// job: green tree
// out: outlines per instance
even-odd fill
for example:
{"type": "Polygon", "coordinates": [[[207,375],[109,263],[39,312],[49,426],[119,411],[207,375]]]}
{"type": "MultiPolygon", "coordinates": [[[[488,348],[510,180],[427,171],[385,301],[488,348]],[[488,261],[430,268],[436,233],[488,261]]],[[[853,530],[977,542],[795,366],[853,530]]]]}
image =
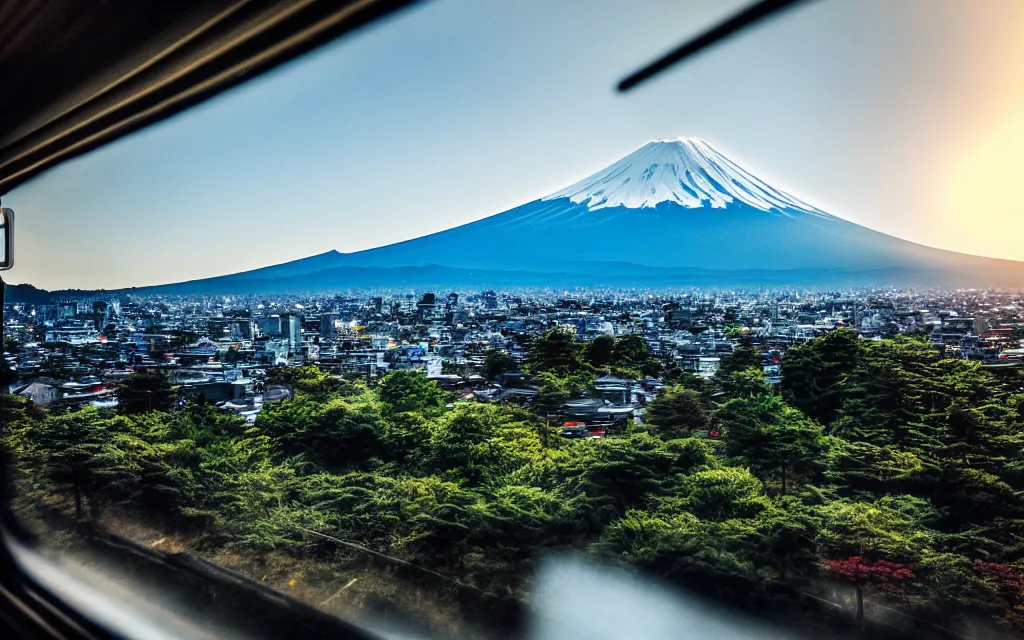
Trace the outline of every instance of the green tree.
{"type": "Polygon", "coordinates": [[[616,340],[613,336],[605,334],[601,334],[589,342],[586,347],[586,358],[589,363],[595,367],[600,368],[604,367],[613,363],[614,359],[614,349],[616,344],[616,340]]]}
{"type": "Polygon", "coordinates": [[[999,439],[999,444],[1008,450],[1006,463],[1002,475],[1018,490],[1024,490],[1024,393],[1018,393],[1008,397],[1006,406],[1009,412],[1007,416],[1006,431],[999,439]]]}
{"type": "Polygon", "coordinates": [[[613,362],[620,367],[636,368],[642,365],[647,359],[650,349],[646,341],[641,336],[634,334],[628,334],[617,337],[614,342],[613,355],[613,362]]]}
{"type": "Polygon", "coordinates": [[[4,441],[8,450],[16,453],[15,448],[23,444],[25,435],[23,430],[30,429],[43,420],[48,415],[44,408],[23,397],[9,394],[0,394],[0,426],[0,440],[4,441]],[[8,438],[14,438],[8,442],[8,438]]]}
{"type": "Polygon", "coordinates": [[[422,372],[411,370],[398,370],[390,373],[383,377],[380,384],[379,395],[385,414],[389,416],[407,412],[419,412],[426,416],[439,415],[444,409],[446,398],[445,392],[436,382],[427,379],[422,372]]]}
{"type": "Polygon", "coordinates": [[[464,375],[465,371],[465,366],[452,360],[445,359],[442,363],[442,374],[447,375],[464,375]]]}
{"type": "Polygon", "coordinates": [[[543,448],[542,437],[542,426],[529,412],[498,405],[465,404],[459,406],[439,420],[432,431],[429,443],[428,464],[430,470],[471,486],[500,483],[500,478],[513,473],[540,456],[543,448]]]}
{"type": "Polygon", "coordinates": [[[117,390],[119,404],[118,409],[122,414],[130,415],[151,411],[165,411],[171,408],[174,401],[174,394],[168,377],[160,371],[154,370],[144,370],[132,374],[125,378],[117,390]]]}
{"type": "Polygon", "coordinates": [[[771,393],[772,389],[768,385],[763,372],[760,368],[750,368],[721,375],[716,374],[716,380],[727,398],[749,397],[771,393]]]}
{"type": "Polygon", "coordinates": [[[699,393],[693,390],[681,387],[671,387],[649,404],[645,419],[653,427],[652,432],[666,440],[691,436],[692,430],[707,430],[710,425],[710,419],[699,393]]]}
{"type": "Polygon", "coordinates": [[[406,465],[413,466],[422,461],[428,449],[433,424],[421,414],[416,412],[407,412],[392,415],[381,422],[380,439],[383,455],[387,460],[396,461],[406,465]]]}
{"type": "Polygon", "coordinates": [[[488,381],[492,381],[500,374],[516,370],[516,363],[513,357],[501,349],[489,349],[484,354],[482,369],[482,374],[488,381]]]}
{"type": "Polygon", "coordinates": [[[861,341],[855,331],[843,329],[834,331],[801,345],[797,345],[788,350],[782,361],[782,388],[787,401],[814,419],[825,425],[829,425],[837,418],[842,402],[842,381],[847,376],[860,354],[861,341]]]}
{"type": "Polygon", "coordinates": [[[592,387],[594,380],[592,375],[586,373],[577,375],[563,376],[548,372],[541,372],[531,376],[531,381],[540,393],[534,399],[531,406],[539,413],[545,416],[557,413],[567,400],[579,396],[592,387]]]}
{"type": "Polygon", "coordinates": [[[704,397],[711,391],[712,385],[704,377],[688,371],[684,371],[674,366],[666,370],[665,382],[672,385],[689,389],[696,391],[704,397]]]}
{"type": "MultiPolygon", "coordinates": [[[[324,401],[334,397],[356,395],[365,391],[365,385],[356,381],[333,375],[314,365],[309,365],[301,367],[276,367],[269,370],[267,376],[267,383],[271,384],[291,386],[297,392],[310,395],[319,400],[324,401]]],[[[356,372],[348,372],[355,374],[354,378],[361,379],[361,375],[356,372]]]]}
{"type": "Polygon", "coordinates": [[[913,516],[884,503],[843,499],[839,499],[828,503],[821,508],[823,519],[818,535],[818,541],[828,557],[862,556],[871,559],[886,559],[906,563],[916,562],[929,553],[936,534],[922,527],[913,516]]]}
{"type": "Polygon", "coordinates": [[[472,546],[472,539],[483,527],[486,515],[484,502],[480,496],[464,489],[453,482],[447,482],[434,477],[405,479],[399,486],[401,520],[408,523],[402,542],[427,566],[441,566],[449,572],[456,569],[472,546]]]}
{"type": "Polygon", "coordinates": [[[665,369],[661,361],[652,357],[644,361],[640,366],[640,371],[642,375],[654,378],[658,378],[663,376],[665,369]]]}
{"type": "MultiPolygon", "coordinates": [[[[851,581],[884,574],[887,580],[869,583],[899,595],[912,573],[905,601],[888,604],[954,629],[959,619],[991,616],[1013,634],[1024,621],[1020,600],[1020,534],[1024,513],[1024,399],[1018,375],[993,376],[974,363],[950,358],[912,337],[868,342],[841,330],[793,348],[785,361],[794,375],[781,394],[766,385],[759,370],[735,361],[711,384],[670,367],[667,379],[683,381],[650,406],[650,432],[634,430],[596,440],[551,438],[536,413],[503,405],[463,403],[445,412],[445,393],[416,372],[396,372],[374,390],[311,366],[271,370],[269,380],[295,386],[295,399],[266,405],[253,426],[229,413],[192,402],[173,411],[149,411],[150,392],[135,393],[146,402],[138,412],[48,411],[21,398],[0,395],[0,442],[15,458],[12,476],[21,504],[73,505],[77,517],[112,503],[215,552],[225,548],[249,558],[294,552],[315,568],[336,552],[357,571],[348,542],[468,582],[492,597],[522,599],[533,564],[549,548],[591,549],[683,584],[744,603],[768,593],[780,614],[795,603],[777,589],[777,581],[817,580],[822,568],[851,581]],[[723,425],[724,441],[674,437],[708,422],[723,425]]],[[[530,409],[547,413],[591,384],[595,359],[615,372],[615,344],[600,358],[568,334],[550,339],[529,378],[542,392],[530,409]]]]}
{"type": "Polygon", "coordinates": [[[568,491],[582,491],[586,498],[579,516],[581,520],[580,524],[596,530],[620,516],[627,510],[638,506],[653,496],[664,494],[676,481],[673,474],[679,462],[688,458],[681,451],[646,433],[633,433],[624,436],[597,440],[575,450],[575,454],[563,463],[561,470],[568,491]]]}
{"type": "Polygon", "coordinates": [[[817,505],[808,505],[795,496],[780,496],[772,502],[770,506],[760,513],[755,523],[757,538],[751,550],[756,554],[760,565],[775,567],[781,580],[786,580],[793,572],[803,575],[814,572],[819,561],[816,540],[816,535],[821,523],[820,510],[817,505]]]}
{"type": "Polygon", "coordinates": [[[716,412],[722,424],[727,455],[740,457],[760,478],[767,479],[778,475],[781,483],[781,493],[786,494],[788,481],[822,471],[824,467],[824,454],[830,446],[821,426],[797,410],[787,406],[777,394],[731,399],[716,412]]]}
{"type": "Polygon", "coordinates": [[[726,467],[718,469],[702,470],[683,477],[680,492],[683,497],[679,504],[702,519],[719,520],[755,517],[771,503],[763,496],[762,483],[745,468],[726,467]]]}
{"type": "Polygon", "coordinates": [[[951,528],[968,529],[977,526],[989,526],[989,535],[1002,539],[1008,544],[1014,535],[1010,532],[1024,525],[1024,496],[995,474],[973,468],[945,467],[941,479],[933,484],[935,492],[932,502],[937,506],[946,510],[948,523],[951,528]],[[999,520],[1004,527],[993,527],[999,520]]]}
{"type": "Polygon", "coordinates": [[[31,455],[38,461],[40,474],[59,492],[72,493],[76,519],[84,518],[84,501],[88,499],[95,507],[96,491],[102,487],[105,468],[102,455],[109,442],[109,436],[104,419],[97,410],[90,408],[44,419],[29,433],[31,455]]]}
{"type": "Polygon", "coordinates": [[[910,487],[915,476],[921,474],[925,468],[924,463],[920,457],[891,445],[880,446],[865,442],[838,441],[826,476],[843,495],[854,496],[867,493],[879,496],[905,489],[910,487]]]}
{"type": "Polygon", "coordinates": [[[749,529],[736,532],[736,527],[705,521],[686,511],[667,512],[661,511],[653,513],[634,508],[605,528],[596,546],[597,550],[618,559],[622,559],[653,574],[691,587],[705,593],[734,595],[750,590],[753,585],[754,564],[738,552],[749,536],[749,529]]]}
{"type": "Polygon", "coordinates": [[[534,340],[530,348],[527,369],[529,373],[549,372],[562,376],[566,376],[581,373],[587,371],[589,366],[585,361],[583,356],[585,348],[583,344],[576,341],[573,333],[567,330],[556,328],[548,331],[534,340]]]}
{"type": "Polygon", "coordinates": [[[752,344],[742,343],[735,347],[731,353],[722,357],[719,369],[716,373],[718,377],[725,378],[731,374],[740,372],[752,368],[760,369],[761,365],[761,360],[759,351],[752,344]]]}
{"type": "Polygon", "coordinates": [[[294,470],[274,460],[272,440],[265,435],[247,433],[241,437],[218,439],[199,450],[198,467],[192,470],[194,480],[188,485],[191,492],[187,498],[187,507],[183,508],[183,516],[205,522],[206,528],[228,538],[238,547],[264,553],[272,549],[289,546],[296,535],[285,504],[287,490],[294,475],[294,470]]]}
{"type": "Polygon", "coordinates": [[[360,465],[382,454],[381,435],[383,428],[379,407],[366,394],[360,397],[336,398],[323,402],[301,399],[269,404],[258,415],[256,426],[260,432],[272,438],[277,449],[286,457],[299,456],[323,469],[340,470],[360,465]]]}

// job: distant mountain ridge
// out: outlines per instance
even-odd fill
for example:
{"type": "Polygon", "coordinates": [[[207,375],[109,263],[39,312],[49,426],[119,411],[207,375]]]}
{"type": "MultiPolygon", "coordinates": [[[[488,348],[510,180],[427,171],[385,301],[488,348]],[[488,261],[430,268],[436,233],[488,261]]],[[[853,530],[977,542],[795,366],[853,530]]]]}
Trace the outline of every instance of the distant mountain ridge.
{"type": "MultiPolygon", "coordinates": [[[[370,289],[395,290],[442,288],[532,288],[613,287],[651,289],[691,287],[774,288],[825,288],[855,286],[910,286],[962,288],[979,286],[975,280],[952,273],[938,274],[932,271],[917,271],[909,269],[854,270],[842,269],[753,270],[737,271],[653,269],[636,265],[623,265],[605,275],[591,275],[562,272],[462,270],[436,265],[409,267],[339,267],[283,277],[251,277],[252,272],[157,286],[106,290],[66,290],[48,291],[28,285],[7,285],[6,302],[11,303],[52,304],[64,299],[102,295],[224,295],[321,294],[370,289]]],[[[1004,286],[1015,288],[1020,284],[992,284],[984,286],[1004,286]]]]}
{"type": "Polygon", "coordinates": [[[825,286],[841,284],[971,287],[1024,287],[1024,262],[985,258],[936,249],[889,236],[831,215],[765,182],[697,137],[651,141],[620,160],[562,190],[501,213],[441,232],[354,253],[330,252],[246,272],[179,283],[132,289],[139,293],[208,293],[337,290],[394,286],[598,286],[755,286],[761,285],[825,286]]]}

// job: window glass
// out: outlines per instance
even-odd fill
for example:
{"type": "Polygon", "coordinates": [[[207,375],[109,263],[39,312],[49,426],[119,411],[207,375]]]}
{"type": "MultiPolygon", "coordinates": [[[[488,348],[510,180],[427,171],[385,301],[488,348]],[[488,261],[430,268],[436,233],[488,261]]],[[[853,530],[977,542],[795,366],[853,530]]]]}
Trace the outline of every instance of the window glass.
{"type": "MultiPolygon", "coordinates": [[[[192,553],[346,619],[468,638],[525,630],[539,614],[552,638],[635,618],[639,601],[679,604],[684,592],[817,638],[859,627],[874,633],[1013,635],[1022,631],[1020,533],[1024,515],[1024,180],[1024,5],[1015,0],[810,2],[733,37],[624,94],[615,83],[650,60],[747,6],[742,1],[484,2],[446,0],[411,8],[168,120],[66,164],[3,197],[18,214],[19,263],[5,275],[3,445],[12,456],[16,515],[58,555],[89,549],[81,522],[157,551],[192,553]],[[560,573],[550,565],[570,556],[578,561],[560,573]]],[[[700,624],[733,624],[729,614],[710,613],[700,624]]]]}

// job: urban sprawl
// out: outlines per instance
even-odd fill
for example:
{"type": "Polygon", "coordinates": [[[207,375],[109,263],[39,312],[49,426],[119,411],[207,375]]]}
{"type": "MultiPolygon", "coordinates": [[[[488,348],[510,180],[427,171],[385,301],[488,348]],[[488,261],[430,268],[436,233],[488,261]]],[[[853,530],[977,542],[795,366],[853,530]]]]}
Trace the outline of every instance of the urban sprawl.
{"type": "MultiPolygon", "coordinates": [[[[153,297],[123,296],[85,297],[52,304],[8,304],[4,311],[9,390],[52,408],[117,407],[119,382],[138,370],[162,370],[170,376],[181,400],[203,400],[254,422],[264,403],[290,397],[288,384],[270,384],[267,372],[274,368],[316,365],[333,375],[374,381],[393,370],[419,370],[450,392],[452,402],[512,402],[531,406],[540,392],[536,381],[521,371],[534,338],[561,327],[575,340],[589,343],[629,336],[647,352],[632,368],[607,366],[589,386],[546,410],[565,436],[598,437],[633,420],[642,422],[645,404],[683,372],[709,378],[739,345],[755,347],[767,382],[778,385],[787,348],[839,328],[855,328],[863,339],[873,340],[914,333],[951,356],[977,361],[987,370],[1024,368],[1024,292],[977,290],[942,291],[860,290],[841,292],[689,292],[670,295],[614,291],[544,292],[429,292],[318,296],[236,297],[153,297]]],[[[713,431],[693,435],[712,439],[719,435],[713,431]]]]}

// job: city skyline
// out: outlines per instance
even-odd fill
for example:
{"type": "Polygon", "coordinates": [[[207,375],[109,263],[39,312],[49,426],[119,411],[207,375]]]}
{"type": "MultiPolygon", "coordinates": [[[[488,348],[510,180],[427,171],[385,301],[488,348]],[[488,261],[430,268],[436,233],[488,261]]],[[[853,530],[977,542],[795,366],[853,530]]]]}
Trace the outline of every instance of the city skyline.
{"type": "Polygon", "coordinates": [[[1024,46],[1013,36],[1024,23],[1024,5],[993,0],[969,7],[955,2],[929,3],[929,21],[918,21],[921,3],[871,4],[855,9],[840,3],[814,3],[715,50],[630,95],[615,95],[611,87],[623,74],[743,3],[688,3],[684,9],[653,1],[623,16],[610,5],[593,5],[585,15],[564,6],[514,10],[475,6],[453,0],[413,9],[160,125],[66,165],[4,197],[4,204],[19,212],[19,262],[7,279],[48,288],[142,286],[243,271],[336,249],[346,252],[402,241],[486,217],[559,190],[657,137],[706,137],[741,163],[829,213],[882,232],[930,246],[1005,259],[1024,260],[1024,217],[1013,214],[1024,197],[1011,174],[1024,147],[1024,92],[1013,74],[1024,58],[1024,46]],[[482,34],[479,24],[501,24],[498,33],[482,34]],[[107,241],[103,261],[88,260],[107,241]],[[527,33],[535,44],[523,50],[527,33]]]}

